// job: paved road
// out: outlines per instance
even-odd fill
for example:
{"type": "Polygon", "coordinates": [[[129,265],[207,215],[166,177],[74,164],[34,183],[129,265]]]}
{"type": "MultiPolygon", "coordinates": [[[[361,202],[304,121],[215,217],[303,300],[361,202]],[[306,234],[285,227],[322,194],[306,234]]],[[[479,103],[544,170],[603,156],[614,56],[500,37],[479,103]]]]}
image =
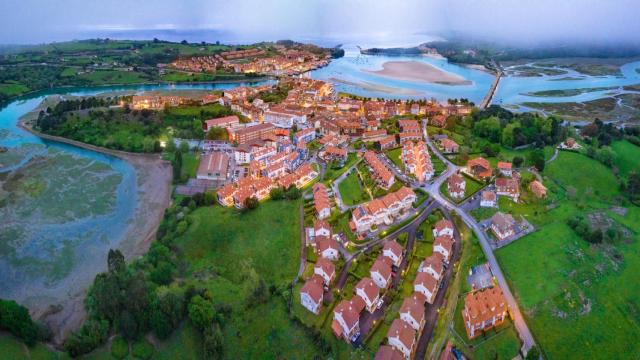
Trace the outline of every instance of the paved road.
{"type": "MultiPolygon", "coordinates": [[[[448,166],[445,172],[448,176],[441,176],[431,185],[426,188],[427,192],[434,198],[437,203],[441,204],[449,210],[457,213],[463,220],[474,232],[478,238],[481,246],[490,265],[493,273],[499,285],[502,289],[510,309],[514,324],[519,336],[523,343],[522,352],[526,354],[529,349],[536,344],[519,308],[518,304],[510,290],[507,281],[493,252],[490,241],[485,233],[478,224],[471,216],[458,206],[442,196],[439,190],[442,183],[446,178],[458,170],[458,167],[445,158],[445,162],[448,166]]],[[[439,153],[429,140],[428,143],[436,153],[439,153]]]]}

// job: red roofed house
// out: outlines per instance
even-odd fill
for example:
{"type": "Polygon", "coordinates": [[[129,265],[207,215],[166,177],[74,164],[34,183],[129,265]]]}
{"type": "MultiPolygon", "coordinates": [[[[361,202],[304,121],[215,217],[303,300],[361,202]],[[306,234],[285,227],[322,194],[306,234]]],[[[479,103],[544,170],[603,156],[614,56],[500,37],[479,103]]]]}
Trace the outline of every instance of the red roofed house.
{"type": "Polygon", "coordinates": [[[530,189],[534,195],[538,198],[545,198],[547,195],[547,189],[540,181],[536,180],[535,180],[530,183],[530,189]]]}
{"type": "Polygon", "coordinates": [[[490,178],[492,175],[492,169],[489,162],[485,159],[481,157],[477,157],[479,158],[472,159],[467,162],[466,171],[471,175],[477,178],[484,179],[490,178]]]}
{"type": "Polygon", "coordinates": [[[358,283],[354,289],[355,294],[361,298],[365,301],[367,311],[372,313],[378,308],[380,297],[380,289],[374,282],[371,278],[363,277],[358,283]]]}
{"type": "Polygon", "coordinates": [[[421,331],[425,323],[425,299],[423,295],[419,293],[414,293],[411,297],[405,298],[401,307],[399,311],[400,315],[400,319],[409,325],[415,330],[419,332],[421,331]]]}
{"type": "Polygon", "coordinates": [[[316,241],[315,239],[316,246],[316,250],[319,256],[333,261],[337,260],[339,257],[339,251],[337,241],[329,237],[320,236],[316,236],[316,241]]]}
{"type": "Polygon", "coordinates": [[[314,223],[314,236],[318,236],[331,237],[331,231],[332,233],[331,227],[326,221],[319,219],[317,219],[314,223]]]}
{"type": "Polygon", "coordinates": [[[410,359],[415,349],[416,341],[416,331],[399,318],[394,320],[387,334],[388,343],[403,354],[405,359],[410,359]]]}
{"type": "Polygon", "coordinates": [[[403,354],[391,346],[389,345],[381,345],[375,356],[374,360],[403,360],[405,359],[403,354]]]}
{"type": "Polygon", "coordinates": [[[395,178],[393,174],[388,168],[378,157],[375,152],[371,151],[366,151],[364,157],[366,162],[372,170],[372,176],[378,185],[384,189],[388,189],[394,184],[395,178]]]}
{"type": "Polygon", "coordinates": [[[499,161],[497,165],[498,170],[504,175],[510,177],[512,176],[512,163],[499,161]]]}
{"type": "Polygon", "coordinates": [[[323,258],[319,258],[314,267],[314,274],[320,276],[323,280],[324,285],[327,286],[331,283],[335,276],[335,266],[330,260],[323,258]]]}
{"type": "Polygon", "coordinates": [[[481,199],[480,206],[483,207],[496,207],[497,205],[497,201],[496,203],[497,198],[496,194],[492,191],[488,190],[484,190],[481,194],[481,199]]]}
{"type": "Polygon", "coordinates": [[[518,199],[520,194],[519,187],[519,183],[517,179],[507,178],[497,178],[495,182],[497,195],[506,196],[510,197],[514,202],[518,202],[518,199]]]}
{"type": "Polygon", "coordinates": [[[433,304],[438,288],[438,281],[431,275],[425,272],[418,272],[413,284],[414,286],[414,292],[417,292],[425,296],[426,300],[429,304],[433,304]]]}
{"type": "Polygon", "coordinates": [[[197,172],[197,179],[216,180],[226,180],[229,175],[229,169],[230,157],[226,154],[222,152],[211,152],[213,153],[206,154],[202,156],[197,172]]]}
{"type": "Polygon", "coordinates": [[[237,115],[228,116],[212,119],[205,120],[203,124],[203,129],[206,133],[214,127],[227,128],[236,126],[240,124],[240,121],[237,115]]]}
{"type": "Polygon", "coordinates": [[[496,286],[485,290],[473,292],[466,295],[464,308],[462,314],[469,339],[477,337],[481,332],[501,324],[504,320],[508,313],[508,306],[501,287],[496,286]]]}
{"type": "Polygon", "coordinates": [[[397,267],[399,266],[402,261],[403,255],[403,247],[394,240],[390,240],[385,242],[383,248],[382,255],[390,259],[392,264],[397,267]]]}
{"type": "Polygon", "coordinates": [[[226,184],[221,188],[217,190],[217,194],[218,202],[223,206],[232,206],[234,202],[233,196],[234,196],[236,189],[234,185],[235,184],[226,184]]]}
{"type": "Polygon", "coordinates": [[[448,236],[452,237],[454,232],[454,227],[452,222],[448,220],[444,219],[442,219],[437,222],[436,223],[433,229],[433,236],[435,237],[444,236],[448,236]]]}
{"type": "Polygon", "coordinates": [[[464,198],[466,187],[466,182],[464,178],[458,173],[454,173],[454,174],[450,176],[447,180],[447,186],[448,192],[451,197],[455,199],[460,199],[464,198]]]}
{"type": "Polygon", "coordinates": [[[444,151],[444,153],[457,153],[459,150],[459,145],[454,141],[450,139],[446,138],[442,140],[441,141],[441,145],[444,151]]]}
{"type": "Polygon", "coordinates": [[[440,253],[443,257],[443,261],[447,264],[452,254],[453,246],[454,242],[454,238],[450,236],[445,235],[443,236],[439,236],[435,238],[433,245],[433,253],[440,253]]]}
{"type": "Polygon", "coordinates": [[[332,324],[332,329],[337,337],[341,338],[350,343],[356,339],[360,334],[359,321],[361,312],[365,305],[364,301],[359,296],[355,296],[351,301],[343,300],[334,308],[334,318],[332,324]]]}
{"type": "Polygon", "coordinates": [[[317,275],[313,275],[304,285],[300,291],[300,300],[302,305],[307,309],[317,315],[321,309],[323,298],[323,281],[321,277],[317,275]]]}
{"type": "Polygon", "coordinates": [[[319,219],[325,219],[330,216],[331,212],[331,204],[326,186],[321,183],[314,184],[312,189],[314,201],[314,206],[317,215],[319,219]]]}
{"type": "Polygon", "coordinates": [[[434,252],[433,254],[421,262],[417,272],[424,272],[428,273],[433,276],[436,280],[440,280],[443,274],[444,269],[443,262],[443,256],[438,252],[434,252]]]}
{"type": "Polygon", "coordinates": [[[386,288],[391,284],[392,271],[389,259],[379,256],[374,263],[370,270],[370,275],[376,285],[380,288],[386,288]]]}

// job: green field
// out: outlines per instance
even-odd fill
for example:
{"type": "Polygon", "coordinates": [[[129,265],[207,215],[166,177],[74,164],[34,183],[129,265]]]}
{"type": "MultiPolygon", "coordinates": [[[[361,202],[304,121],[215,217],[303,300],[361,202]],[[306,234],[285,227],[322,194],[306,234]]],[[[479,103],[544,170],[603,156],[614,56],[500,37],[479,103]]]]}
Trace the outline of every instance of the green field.
{"type": "Polygon", "coordinates": [[[621,176],[626,177],[633,171],[640,171],[640,147],[633,144],[628,141],[616,141],[611,146],[615,153],[616,154],[614,163],[619,170],[621,176]]]}
{"type": "Polygon", "coordinates": [[[39,343],[32,347],[27,347],[23,342],[12,335],[4,332],[0,332],[0,348],[2,352],[1,358],[9,360],[29,359],[36,360],[45,360],[70,359],[66,354],[49,349],[47,346],[39,343]]]}
{"type": "Polygon", "coordinates": [[[350,206],[371,200],[367,193],[363,189],[358,178],[358,171],[353,171],[339,184],[338,188],[342,199],[345,204],[350,206]]]}
{"type": "Polygon", "coordinates": [[[636,240],[640,230],[640,208],[620,202],[620,193],[617,181],[611,170],[596,161],[577,153],[561,152],[557,160],[550,164],[544,172],[552,191],[551,207],[529,213],[529,219],[538,227],[537,231],[497,251],[497,256],[523,310],[533,333],[548,359],[581,358],[600,359],[621,358],[640,349],[636,339],[640,337],[640,302],[637,296],[640,292],[640,284],[635,280],[640,269],[640,246],[636,240]],[[576,235],[566,223],[567,219],[577,214],[588,214],[596,211],[601,211],[633,232],[632,240],[597,246],[591,245],[576,235]],[[629,210],[624,217],[614,213],[608,208],[620,204],[629,210]],[[576,195],[567,195],[575,191],[576,195]]]}
{"type": "Polygon", "coordinates": [[[404,171],[404,164],[401,158],[402,151],[402,147],[397,147],[399,148],[396,148],[385,151],[390,160],[401,170],[404,171]]]}
{"type": "MultiPolygon", "coordinates": [[[[256,210],[243,214],[234,209],[224,208],[218,206],[199,208],[190,215],[192,223],[186,233],[176,242],[187,265],[186,274],[188,281],[196,279],[213,293],[216,300],[232,306],[232,315],[225,319],[224,334],[224,358],[303,358],[308,353],[321,353],[303,328],[290,320],[285,300],[277,292],[264,304],[253,304],[248,302],[249,282],[256,277],[271,285],[284,289],[295,278],[298,268],[300,249],[299,232],[300,220],[297,214],[301,201],[266,201],[256,210]]],[[[180,346],[186,346],[185,342],[194,343],[193,335],[184,335],[185,328],[174,335],[182,339],[169,347],[177,354],[180,346]]]]}
{"type": "Polygon", "coordinates": [[[322,181],[326,184],[330,184],[334,180],[345,172],[358,161],[362,159],[357,157],[356,153],[349,153],[344,165],[340,167],[335,165],[331,163],[327,164],[327,168],[322,181]]]}
{"type": "Polygon", "coordinates": [[[26,86],[22,84],[13,82],[11,83],[0,83],[0,94],[2,94],[8,96],[14,96],[22,94],[28,92],[30,89],[26,86]]]}
{"type": "Polygon", "coordinates": [[[126,84],[141,83],[149,81],[150,79],[145,73],[114,70],[98,70],[93,72],[77,75],[78,80],[87,81],[89,85],[116,84],[126,84]]]}

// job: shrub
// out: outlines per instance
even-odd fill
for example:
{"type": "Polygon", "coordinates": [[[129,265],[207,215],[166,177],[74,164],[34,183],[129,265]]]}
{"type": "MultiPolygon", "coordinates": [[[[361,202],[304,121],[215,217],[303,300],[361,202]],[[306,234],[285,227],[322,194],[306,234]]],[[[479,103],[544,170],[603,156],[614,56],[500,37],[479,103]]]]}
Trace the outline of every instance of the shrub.
{"type": "Polygon", "coordinates": [[[113,339],[111,347],[111,354],[114,358],[119,359],[124,359],[129,353],[129,346],[127,341],[125,340],[121,336],[117,336],[113,339]]]}
{"type": "Polygon", "coordinates": [[[155,350],[152,344],[147,341],[143,339],[143,340],[135,342],[132,346],[132,355],[136,358],[146,360],[151,359],[154,354],[155,350]]]}
{"type": "Polygon", "coordinates": [[[0,300],[0,329],[4,329],[10,332],[17,337],[23,340],[26,344],[30,346],[34,345],[37,339],[39,331],[38,327],[32,320],[27,309],[12,300],[0,300]]]}

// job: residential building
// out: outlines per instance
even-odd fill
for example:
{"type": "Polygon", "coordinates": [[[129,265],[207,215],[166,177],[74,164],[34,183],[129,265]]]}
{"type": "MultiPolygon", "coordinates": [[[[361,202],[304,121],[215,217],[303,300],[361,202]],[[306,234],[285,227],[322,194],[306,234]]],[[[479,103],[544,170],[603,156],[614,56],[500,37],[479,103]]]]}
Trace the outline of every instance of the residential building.
{"type": "Polygon", "coordinates": [[[424,272],[418,272],[413,284],[414,286],[414,292],[418,292],[424,296],[429,304],[433,304],[438,288],[438,281],[433,276],[428,273],[424,272]]]}
{"type": "Polygon", "coordinates": [[[393,347],[389,345],[381,345],[375,356],[374,360],[405,360],[404,355],[393,347]]]}
{"type": "Polygon", "coordinates": [[[447,180],[447,187],[449,195],[454,199],[463,199],[465,195],[466,187],[466,182],[462,175],[458,173],[453,173],[447,180]]]}
{"type": "Polygon", "coordinates": [[[467,163],[466,172],[475,177],[482,180],[492,177],[492,169],[490,165],[489,161],[481,157],[480,157],[469,160],[467,163]]]}
{"type": "Polygon", "coordinates": [[[360,333],[359,323],[361,311],[365,308],[365,302],[357,295],[350,300],[342,300],[334,309],[334,317],[332,323],[332,329],[337,337],[343,339],[349,343],[356,340],[360,333]]]}
{"type": "Polygon", "coordinates": [[[546,198],[547,194],[547,189],[540,181],[536,180],[535,180],[531,182],[529,187],[532,193],[538,198],[546,198]]]}
{"type": "Polygon", "coordinates": [[[316,211],[316,214],[319,219],[325,219],[329,217],[331,213],[331,204],[329,196],[328,191],[325,185],[321,183],[314,184],[312,189],[314,201],[314,207],[316,211]]]}
{"type": "Polygon", "coordinates": [[[490,190],[485,190],[481,192],[481,197],[480,206],[483,207],[496,207],[497,205],[497,197],[496,193],[490,190]]]}
{"type": "Polygon", "coordinates": [[[329,224],[325,221],[321,219],[317,219],[314,223],[314,236],[318,236],[331,237],[331,228],[329,224]]]}
{"type": "Polygon", "coordinates": [[[450,221],[446,219],[440,219],[434,226],[433,231],[433,235],[434,237],[445,236],[453,237],[454,229],[453,223],[450,221]]]}
{"type": "Polygon", "coordinates": [[[422,182],[430,180],[434,174],[434,170],[427,147],[426,143],[422,141],[417,141],[416,143],[410,142],[405,142],[402,149],[401,158],[405,166],[405,170],[409,173],[415,176],[416,180],[422,182]]]}
{"type": "Polygon", "coordinates": [[[438,252],[434,252],[431,256],[428,257],[419,264],[418,272],[424,272],[428,273],[432,276],[438,281],[442,278],[444,270],[444,266],[443,262],[444,260],[442,254],[438,252]]]}
{"type": "Polygon", "coordinates": [[[328,259],[332,261],[338,260],[340,254],[337,242],[335,239],[328,237],[320,236],[316,236],[315,240],[316,246],[316,251],[319,257],[328,259]]]}
{"type": "Polygon", "coordinates": [[[389,259],[383,256],[379,256],[374,263],[370,270],[370,275],[373,280],[378,287],[383,289],[388,287],[391,283],[392,274],[392,270],[389,259]]]}
{"type": "Polygon", "coordinates": [[[433,245],[433,252],[441,254],[445,263],[448,263],[452,254],[453,249],[453,245],[455,241],[453,237],[447,235],[443,235],[435,238],[433,245]]]}
{"type": "Polygon", "coordinates": [[[380,289],[370,277],[364,277],[359,281],[354,289],[355,294],[361,297],[365,302],[365,307],[369,313],[373,313],[378,307],[380,299],[380,289]]]}
{"type": "Polygon", "coordinates": [[[336,275],[335,270],[335,266],[329,259],[321,258],[316,261],[314,268],[314,274],[319,276],[323,279],[323,283],[326,287],[332,282],[336,275]]]}
{"type": "Polygon", "coordinates": [[[441,140],[441,146],[443,150],[444,153],[457,153],[459,150],[459,145],[454,141],[448,138],[445,138],[441,140]]]}
{"type": "Polygon", "coordinates": [[[332,145],[326,145],[322,151],[317,155],[322,159],[327,162],[336,160],[342,162],[346,162],[348,155],[347,149],[340,148],[332,145]]]}
{"type": "Polygon", "coordinates": [[[224,128],[228,128],[235,127],[240,125],[240,119],[235,115],[231,115],[233,116],[228,116],[217,118],[205,120],[203,123],[203,129],[206,133],[213,128],[216,127],[224,128]]]}
{"type": "Polygon", "coordinates": [[[387,335],[388,344],[402,353],[405,359],[411,359],[412,356],[415,349],[416,341],[416,331],[410,326],[399,318],[398,318],[393,321],[387,335]]]}
{"type": "Polygon", "coordinates": [[[499,240],[503,240],[515,234],[515,227],[516,223],[515,220],[511,214],[507,214],[500,212],[495,213],[491,220],[491,228],[494,233],[498,238],[499,240]]]}
{"type": "Polygon", "coordinates": [[[510,177],[512,176],[512,163],[499,161],[497,165],[497,168],[501,174],[505,176],[510,177]]]}
{"type": "Polygon", "coordinates": [[[317,275],[314,275],[304,284],[300,291],[300,300],[302,305],[307,309],[316,315],[319,314],[322,306],[323,296],[324,291],[323,286],[323,281],[321,277],[317,275]]]}
{"type": "Polygon", "coordinates": [[[394,135],[389,135],[385,137],[378,140],[378,146],[380,150],[384,150],[393,148],[397,146],[396,136],[394,135]]]}
{"type": "Polygon", "coordinates": [[[372,176],[377,184],[381,187],[388,190],[395,182],[395,177],[392,172],[388,168],[378,157],[376,153],[372,151],[366,151],[364,157],[365,160],[372,172],[372,176]]]}
{"type": "Polygon", "coordinates": [[[372,227],[384,224],[391,225],[394,219],[410,209],[412,209],[412,203],[416,200],[416,196],[412,189],[407,187],[403,187],[394,193],[390,193],[380,198],[377,198],[371,201],[357,206],[352,212],[352,220],[350,223],[352,230],[361,233],[371,230],[372,227]]]}
{"type": "Polygon", "coordinates": [[[396,267],[399,267],[402,261],[403,257],[403,252],[404,250],[402,246],[394,240],[385,241],[382,252],[382,255],[390,260],[392,265],[396,267]]]}
{"type": "Polygon", "coordinates": [[[520,196],[519,183],[517,179],[513,178],[497,178],[495,182],[497,195],[510,197],[514,202],[518,202],[519,196],[520,196]]]}
{"type": "Polygon", "coordinates": [[[293,138],[294,142],[294,144],[297,144],[301,141],[305,141],[303,142],[308,143],[312,141],[316,138],[316,133],[314,128],[307,128],[301,130],[296,133],[295,134],[293,138]]]}
{"type": "Polygon", "coordinates": [[[226,154],[222,152],[211,152],[213,153],[206,154],[202,156],[197,172],[197,179],[201,179],[223,181],[229,177],[230,161],[230,157],[226,154]]]}
{"type": "Polygon", "coordinates": [[[472,339],[478,336],[482,332],[499,325],[502,324],[508,313],[508,306],[502,290],[498,285],[494,287],[480,291],[472,292],[466,295],[464,308],[462,313],[468,338],[472,339]]]}
{"type": "Polygon", "coordinates": [[[263,123],[243,128],[235,129],[230,129],[229,133],[231,141],[235,141],[240,144],[248,143],[255,140],[261,140],[266,138],[270,136],[275,136],[275,126],[271,124],[267,123],[263,123]]]}
{"type": "Polygon", "coordinates": [[[400,319],[406,323],[419,333],[423,328],[425,324],[425,297],[420,293],[414,293],[411,297],[405,298],[401,307],[399,311],[400,315],[400,319]]]}

